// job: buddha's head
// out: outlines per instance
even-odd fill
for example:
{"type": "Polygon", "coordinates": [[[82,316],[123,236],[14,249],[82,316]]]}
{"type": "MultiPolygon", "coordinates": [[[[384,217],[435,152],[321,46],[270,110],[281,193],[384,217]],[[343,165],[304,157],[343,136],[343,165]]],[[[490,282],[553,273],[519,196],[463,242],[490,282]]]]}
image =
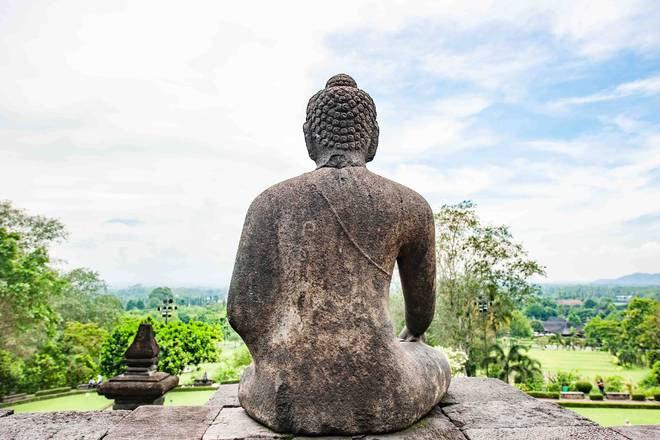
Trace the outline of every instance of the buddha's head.
{"type": "Polygon", "coordinates": [[[379,128],[376,119],[376,109],[373,101],[367,93],[357,88],[356,82],[349,76],[345,74],[338,74],[328,80],[324,89],[315,94],[308,102],[306,120],[303,127],[309,157],[316,162],[318,168],[325,167],[341,168],[351,166],[363,166],[374,158],[378,145],[379,128]]]}

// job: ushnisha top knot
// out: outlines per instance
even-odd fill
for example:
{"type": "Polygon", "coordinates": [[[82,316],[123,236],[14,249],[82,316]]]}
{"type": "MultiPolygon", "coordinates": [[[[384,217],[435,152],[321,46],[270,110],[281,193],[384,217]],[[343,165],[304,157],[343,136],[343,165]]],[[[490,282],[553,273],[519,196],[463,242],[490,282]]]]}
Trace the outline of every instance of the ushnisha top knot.
{"type": "Polygon", "coordinates": [[[364,91],[358,88],[354,79],[347,74],[338,74],[328,80],[325,88],[316,93],[308,102],[305,127],[306,140],[313,141],[314,149],[318,149],[313,155],[321,158],[320,151],[331,152],[335,155],[341,155],[341,151],[362,152],[367,163],[372,160],[377,149],[378,127],[376,120],[376,109],[372,98],[364,91]]]}
{"type": "Polygon", "coordinates": [[[342,86],[348,87],[357,88],[357,84],[354,79],[350,76],[346,74],[341,73],[333,76],[327,81],[325,88],[328,88],[342,86]]]}

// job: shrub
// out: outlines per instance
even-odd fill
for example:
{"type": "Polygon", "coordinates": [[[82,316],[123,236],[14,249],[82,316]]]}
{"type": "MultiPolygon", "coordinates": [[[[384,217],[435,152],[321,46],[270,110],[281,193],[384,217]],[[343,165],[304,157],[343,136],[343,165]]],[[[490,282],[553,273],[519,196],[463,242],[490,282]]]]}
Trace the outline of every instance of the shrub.
{"type": "Polygon", "coordinates": [[[660,361],[656,361],[653,365],[651,371],[640,381],[639,386],[643,388],[647,388],[660,386],[660,361]]]}
{"type": "Polygon", "coordinates": [[[593,394],[589,394],[589,399],[592,400],[603,400],[603,395],[599,393],[591,393],[593,394]]]}
{"type": "Polygon", "coordinates": [[[579,381],[575,383],[575,389],[585,394],[589,394],[593,387],[591,383],[589,382],[583,381],[579,381]]]}
{"type": "Polygon", "coordinates": [[[559,399],[561,393],[557,392],[552,392],[534,391],[530,391],[526,393],[532,397],[539,398],[555,399],[559,399]]]}
{"type": "Polygon", "coordinates": [[[645,401],[646,399],[646,398],[645,394],[636,393],[631,395],[631,399],[637,401],[645,401]]]}
{"type": "Polygon", "coordinates": [[[50,389],[37,391],[34,396],[39,396],[55,394],[67,392],[71,390],[71,388],[69,387],[57,387],[59,388],[54,388],[50,389]]]}
{"type": "Polygon", "coordinates": [[[610,376],[604,379],[605,385],[605,392],[621,392],[624,388],[624,384],[622,376],[610,376]]]}

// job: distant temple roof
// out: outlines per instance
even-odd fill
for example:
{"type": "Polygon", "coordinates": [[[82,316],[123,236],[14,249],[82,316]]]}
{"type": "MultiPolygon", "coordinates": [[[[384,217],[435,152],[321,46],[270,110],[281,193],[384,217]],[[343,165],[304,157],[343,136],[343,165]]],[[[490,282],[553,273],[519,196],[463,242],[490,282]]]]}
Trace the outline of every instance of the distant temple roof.
{"type": "Polygon", "coordinates": [[[542,322],[543,327],[545,332],[550,333],[562,333],[566,330],[570,330],[568,323],[565,319],[557,317],[551,317],[547,320],[542,322]]]}
{"type": "Polygon", "coordinates": [[[574,306],[580,306],[584,303],[580,300],[578,299],[563,299],[561,300],[556,300],[557,304],[561,305],[574,306]]]}

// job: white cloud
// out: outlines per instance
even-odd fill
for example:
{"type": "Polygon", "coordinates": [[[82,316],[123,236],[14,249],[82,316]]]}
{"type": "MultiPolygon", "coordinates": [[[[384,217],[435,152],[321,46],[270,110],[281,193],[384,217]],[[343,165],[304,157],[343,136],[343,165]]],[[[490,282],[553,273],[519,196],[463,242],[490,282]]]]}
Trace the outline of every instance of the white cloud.
{"type": "MultiPolygon", "coordinates": [[[[658,47],[657,8],[647,2],[603,2],[595,9],[586,2],[539,3],[423,1],[410,8],[409,2],[337,2],[322,8],[311,2],[196,2],[190,5],[166,1],[105,3],[84,1],[5,3],[0,18],[0,186],[0,198],[6,198],[31,211],[61,218],[71,230],[71,239],[55,252],[74,266],[91,266],[113,283],[156,282],[179,284],[225,284],[229,277],[244,215],[252,198],[270,184],[313,168],[305,152],[301,130],[307,98],[322,87],[324,79],[339,71],[358,72],[357,80],[384,91],[396,91],[408,59],[416,60],[421,73],[445,81],[466,81],[471,87],[402,113],[395,98],[384,93],[378,104],[383,137],[375,169],[420,191],[474,198],[487,191],[503,191],[509,197],[482,204],[486,215],[495,222],[511,222],[542,256],[556,250],[539,231],[557,226],[566,235],[588,228],[595,215],[613,222],[644,213],[643,199],[657,195],[654,189],[640,189],[657,165],[650,146],[614,171],[592,168],[564,170],[559,167],[536,168],[540,176],[551,176],[545,184],[515,182],[516,176],[528,176],[537,163],[502,166],[449,163],[442,167],[426,163],[460,151],[502,145],[508,139],[484,125],[478,115],[497,101],[526,93],[536,74],[558,56],[546,41],[516,41],[515,36],[551,35],[564,51],[591,59],[600,59],[623,49],[646,53],[658,47]],[[375,59],[358,57],[350,52],[331,51],[327,39],[356,33],[355,45],[365,49],[380,42],[359,39],[363,32],[379,36],[399,33],[420,22],[431,23],[438,33],[422,47],[409,47],[400,59],[385,50],[375,59]],[[602,191],[610,191],[591,217],[587,208],[571,209],[602,191]],[[484,42],[483,35],[509,34],[509,38],[484,42]],[[112,219],[135,219],[135,225],[107,222],[112,219]],[[478,44],[455,39],[477,35],[478,44]],[[567,212],[564,223],[555,225],[558,214],[567,212]]],[[[565,145],[546,139],[531,146],[569,153],[583,148],[576,158],[587,158],[599,145],[584,138],[565,145]]],[[[656,94],[658,85],[650,79],[622,86],[610,94],[656,94]]],[[[554,260],[559,276],[572,270],[554,260]]]]}

